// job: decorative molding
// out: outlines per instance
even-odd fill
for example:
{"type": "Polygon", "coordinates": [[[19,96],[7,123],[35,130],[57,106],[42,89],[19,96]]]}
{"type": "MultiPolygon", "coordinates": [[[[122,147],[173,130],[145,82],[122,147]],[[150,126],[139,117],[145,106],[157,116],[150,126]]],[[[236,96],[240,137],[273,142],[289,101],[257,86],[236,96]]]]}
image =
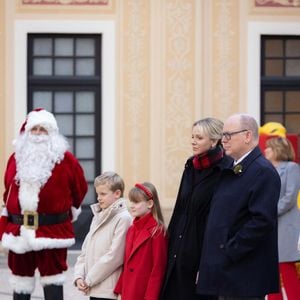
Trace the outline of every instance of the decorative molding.
{"type": "Polygon", "coordinates": [[[216,105],[214,111],[216,112],[213,114],[218,116],[222,119],[226,119],[229,115],[233,113],[232,110],[235,107],[238,100],[236,81],[236,75],[238,72],[238,61],[236,54],[237,29],[235,26],[233,13],[235,8],[235,0],[225,0],[227,1],[217,0],[214,5],[215,18],[213,31],[212,33],[214,49],[213,54],[213,78],[215,78],[213,85],[213,101],[216,105]]]}
{"type": "Polygon", "coordinates": [[[115,13],[116,7],[116,0],[16,0],[16,9],[18,13],[40,13],[38,14],[47,13],[53,13],[57,14],[57,12],[72,13],[87,13],[107,14],[111,14],[115,13]]]}
{"type": "Polygon", "coordinates": [[[298,21],[299,19],[300,0],[248,0],[248,12],[249,16],[259,16],[260,18],[265,17],[270,18],[270,21],[274,21],[274,17],[285,17],[285,21],[288,21],[288,17],[290,17],[290,20],[298,21]]]}
{"type": "Polygon", "coordinates": [[[255,6],[258,7],[281,7],[279,8],[286,7],[300,7],[300,0],[255,0],[255,6]]]}
{"type": "Polygon", "coordinates": [[[22,4],[25,5],[93,5],[91,6],[100,5],[108,5],[110,1],[111,0],[22,0],[22,4]]]}
{"type": "Polygon", "coordinates": [[[183,169],[183,165],[191,150],[189,146],[189,135],[194,115],[194,82],[193,80],[195,72],[194,67],[195,54],[194,45],[195,41],[194,32],[195,17],[193,0],[166,0],[166,41],[166,51],[165,55],[166,59],[165,65],[166,73],[166,90],[165,109],[163,117],[165,121],[164,136],[164,146],[163,150],[165,170],[164,182],[165,198],[174,197],[174,182],[178,182],[183,169]]]}

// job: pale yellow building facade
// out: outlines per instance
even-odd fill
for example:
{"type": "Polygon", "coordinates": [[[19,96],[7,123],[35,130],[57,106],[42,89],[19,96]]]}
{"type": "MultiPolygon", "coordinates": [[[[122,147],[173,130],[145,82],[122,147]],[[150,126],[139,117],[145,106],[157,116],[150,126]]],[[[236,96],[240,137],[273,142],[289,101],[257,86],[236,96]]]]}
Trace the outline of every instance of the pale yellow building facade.
{"type": "MultiPolygon", "coordinates": [[[[103,170],[113,169],[123,176],[128,190],[136,181],[150,181],[156,184],[167,219],[173,207],[185,161],[191,153],[190,137],[192,122],[203,117],[213,116],[223,120],[233,113],[244,112],[251,114],[260,122],[260,35],[265,34],[300,35],[300,1],[276,0],[97,0],[0,0],[0,162],[0,174],[4,173],[7,158],[13,150],[12,143],[27,113],[27,48],[26,38],[28,33],[99,33],[103,34],[102,97],[103,106],[102,127],[102,152],[101,161],[103,170]]],[[[3,182],[0,190],[3,194],[3,182]]]]}

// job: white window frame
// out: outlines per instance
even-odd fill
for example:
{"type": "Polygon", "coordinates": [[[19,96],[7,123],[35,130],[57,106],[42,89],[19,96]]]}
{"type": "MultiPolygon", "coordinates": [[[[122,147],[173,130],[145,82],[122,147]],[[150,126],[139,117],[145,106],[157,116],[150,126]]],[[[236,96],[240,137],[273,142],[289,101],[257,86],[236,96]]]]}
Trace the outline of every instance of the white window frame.
{"type": "Polygon", "coordinates": [[[260,70],[261,56],[261,35],[300,35],[300,22],[253,22],[248,23],[248,45],[247,62],[248,60],[247,71],[248,90],[247,99],[247,111],[258,120],[260,120],[260,86],[261,74],[260,70]]]}
{"type": "Polygon", "coordinates": [[[70,21],[50,20],[15,20],[14,37],[14,92],[14,132],[17,133],[27,113],[27,37],[29,33],[67,33],[80,34],[84,33],[91,34],[102,34],[102,48],[101,67],[102,93],[101,97],[102,101],[102,113],[101,117],[102,121],[101,143],[102,154],[101,161],[102,171],[109,170],[115,170],[115,154],[116,148],[115,144],[116,130],[115,92],[116,86],[115,61],[115,22],[110,20],[104,21],[90,21],[74,20],[70,21]]]}

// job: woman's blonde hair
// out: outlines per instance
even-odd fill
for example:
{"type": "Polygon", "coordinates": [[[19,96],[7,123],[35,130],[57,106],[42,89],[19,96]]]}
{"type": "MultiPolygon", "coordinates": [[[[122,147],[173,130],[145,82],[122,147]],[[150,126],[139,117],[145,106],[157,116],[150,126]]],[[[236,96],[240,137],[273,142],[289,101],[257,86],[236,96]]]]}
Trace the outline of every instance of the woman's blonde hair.
{"type": "Polygon", "coordinates": [[[266,141],[266,146],[271,148],[273,150],[274,154],[274,159],[277,161],[294,161],[295,157],[295,153],[293,147],[291,143],[287,138],[281,137],[273,137],[275,138],[271,138],[266,141]]]}
{"type": "Polygon", "coordinates": [[[157,191],[155,187],[152,183],[148,182],[144,182],[140,184],[137,184],[130,190],[128,195],[131,202],[137,203],[142,201],[146,201],[153,200],[153,205],[151,209],[152,214],[154,218],[157,222],[158,223],[157,227],[153,230],[152,235],[153,235],[159,230],[166,232],[165,224],[160,205],[160,203],[157,191]]]}
{"type": "Polygon", "coordinates": [[[216,141],[218,141],[222,139],[223,123],[221,120],[215,118],[209,117],[197,121],[193,123],[193,127],[198,126],[206,136],[208,136],[211,140],[216,141]]]}

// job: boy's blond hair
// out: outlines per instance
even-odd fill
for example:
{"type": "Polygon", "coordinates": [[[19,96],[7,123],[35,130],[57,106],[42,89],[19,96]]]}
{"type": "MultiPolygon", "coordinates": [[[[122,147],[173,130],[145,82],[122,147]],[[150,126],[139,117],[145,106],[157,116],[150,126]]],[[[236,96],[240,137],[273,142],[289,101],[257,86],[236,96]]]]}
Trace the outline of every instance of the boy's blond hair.
{"type": "Polygon", "coordinates": [[[96,177],[94,181],[94,187],[96,188],[97,186],[106,184],[109,185],[110,190],[114,192],[118,190],[122,191],[121,192],[121,197],[123,197],[125,186],[123,179],[117,173],[113,172],[109,171],[111,172],[105,172],[102,174],[96,177]]]}

